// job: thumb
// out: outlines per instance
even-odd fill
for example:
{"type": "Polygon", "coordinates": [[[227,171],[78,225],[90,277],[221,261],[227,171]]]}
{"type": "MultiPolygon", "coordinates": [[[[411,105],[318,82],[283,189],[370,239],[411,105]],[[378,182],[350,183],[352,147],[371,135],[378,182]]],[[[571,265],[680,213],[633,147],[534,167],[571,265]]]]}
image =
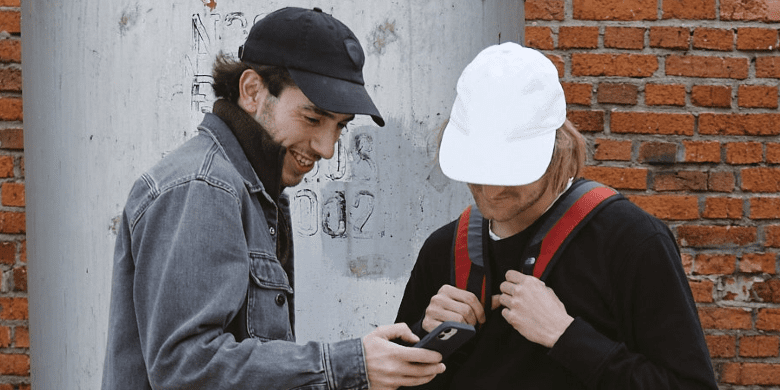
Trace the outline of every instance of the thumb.
{"type": "Polygon", "coordinates": [[[491,309],[493,310],[501,306],[500,302],[500,298],[501,294],[495,294],[497,295],[493,295],[491,299],[491,309]]]}
{"type": "Polygon", "coordinates": [[[404,341],[411,343],[415,343],[419,341],[419,337],[413,333],[410,329],[407,324],[403,323],[398,323],[396,324],[383,326],[376,329],[373,333],[382,338],[387,340],[391,340],[400,338],[404,341]]]}

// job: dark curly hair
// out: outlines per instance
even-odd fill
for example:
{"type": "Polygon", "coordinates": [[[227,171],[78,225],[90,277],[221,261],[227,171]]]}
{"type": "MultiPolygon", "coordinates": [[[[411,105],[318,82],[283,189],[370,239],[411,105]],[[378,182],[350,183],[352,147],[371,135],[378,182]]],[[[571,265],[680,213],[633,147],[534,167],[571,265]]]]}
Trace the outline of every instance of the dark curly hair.
{"type": "Polygon", "coordinates": [[[217,98],[223,98],[233,103],[237,103],[240,94],[239,89],[239,80],[244,71],[251,68],[260,76],[264,85],[274,97],[278,97],[281,92],[287,87],[295,87],[296,85],[286,68],[278,66],[262,65],[244,62],[234,59],[230,56],[220,51],[216,58],[212,72],[213,81],[212,86],[215,94],[217,98]]]}

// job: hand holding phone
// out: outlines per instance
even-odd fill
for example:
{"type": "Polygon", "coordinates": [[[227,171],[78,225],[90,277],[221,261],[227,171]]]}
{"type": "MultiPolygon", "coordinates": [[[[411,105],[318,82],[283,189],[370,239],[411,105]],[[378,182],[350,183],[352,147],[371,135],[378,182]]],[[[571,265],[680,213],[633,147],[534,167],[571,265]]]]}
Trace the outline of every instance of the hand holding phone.
{"type": "Polygon", "coordinates": [[[433,350],[441,353],[442,359],[446,359],[450,354],[456,350],[475,335],[476,331],[472,325],[456,322],[446,321],[441,324],[417,343],[414,347],[433,350]]]}

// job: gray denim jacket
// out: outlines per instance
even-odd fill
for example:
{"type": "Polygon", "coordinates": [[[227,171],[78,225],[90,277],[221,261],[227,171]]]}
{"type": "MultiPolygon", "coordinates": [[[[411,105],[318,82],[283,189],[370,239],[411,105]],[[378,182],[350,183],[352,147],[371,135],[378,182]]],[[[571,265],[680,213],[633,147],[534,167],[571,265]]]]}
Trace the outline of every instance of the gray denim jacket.
{"type": "Polygon", "coordinates": [[[198,134],[141,176],[133,186],[125,207],[115,249],[108,340],[102,383],[102,390],[166,389],[368,389],[368,384],[361,339],[354,339],[330,343],[311,342],[296,345],[293,333],[291,276],[282,267],[275,255],[277,212],[288,213],[285,201],[280,200],[278,208],[266,192],[232,132],[223,121],[213,114],[206,114],[198,134]]]}

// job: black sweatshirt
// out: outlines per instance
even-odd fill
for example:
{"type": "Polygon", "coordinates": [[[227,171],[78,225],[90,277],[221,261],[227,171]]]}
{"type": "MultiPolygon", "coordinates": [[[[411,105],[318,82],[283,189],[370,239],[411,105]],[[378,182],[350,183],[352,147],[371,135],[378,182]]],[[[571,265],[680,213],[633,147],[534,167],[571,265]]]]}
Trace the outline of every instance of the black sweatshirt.
{"type": "MultiPolygon", "coordinates": [[[[501,315],[501,307],[487,314],[487,323],[479,327],[477,336],[460,351],[468,357],[459,362],[449,358],[447,371],[422,388],[431,389],[718,389],[697,312],[674,238],[667,226],[625,199],[620,199],[609,204],[598,212],[569,244],[545,282],[555,293],[575,320],[551,349],[528,341],[508,324],[501,315]]],[[[443,284],[450,284],[453,240],[456,224],[454,220],[431,234],[423,245],[407,285],[395,322],[406,322],[418,335],[422,336],[421,321],[430,299],[443,284]]],[[[488,258],[494,271],[492,292],[496,294],[506,271],[517,259],[543,215],[534,225],[512,237],[497,241],[489,240],[488,258]]]]}

